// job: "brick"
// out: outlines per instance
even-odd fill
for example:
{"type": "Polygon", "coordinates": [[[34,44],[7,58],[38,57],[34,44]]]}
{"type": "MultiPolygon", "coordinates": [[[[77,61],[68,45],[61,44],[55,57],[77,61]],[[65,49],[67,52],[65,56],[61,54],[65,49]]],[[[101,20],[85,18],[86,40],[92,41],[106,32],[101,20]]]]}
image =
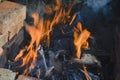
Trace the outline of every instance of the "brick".
{"type": "MultiPolygon", "coordinates": [[[[16,27],[19,29],[21,29],[19,28],[23,26],[20,26],[18,28],[18,26],[14,26],[16,25],[23,21],[26,17],[26,7],[23,5],[18,4],[13,2],[7,1],[3,1],[5,2],[0,3],[0,33],[5,34],[3,33],[8,33],[8,31],[12,32],[12,29],[15,29],[16,27]]],[[[17,33],[19,31],[17,30],[18,31],[14,31],[14,33],[17,33]]]]}

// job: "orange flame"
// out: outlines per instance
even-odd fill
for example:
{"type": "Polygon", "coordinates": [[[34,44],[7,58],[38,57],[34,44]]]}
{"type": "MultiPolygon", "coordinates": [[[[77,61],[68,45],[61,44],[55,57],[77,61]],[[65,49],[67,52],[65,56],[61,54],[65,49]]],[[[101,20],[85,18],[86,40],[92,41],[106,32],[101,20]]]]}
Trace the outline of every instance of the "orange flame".
{"type": "MultiPolygon", "coordinates": [[[[62,0],[55,0],[56,5],[55,5],[53,9],[52,5],[53,7],[53,4],[49,5],[45,5],[45,9],[47,10],[45,10],[47,14],[53,14],[51,13],[55,12],[54,18],[52,19],[49,25],[49,29],[51,32],[54,26],[55,25],[60,23],[64,23],[65,25],[66,21],[71,17],[69,16],[72,8],[73,4],[71,4],[68,6],[68,10],[65,10],[64,6],[62,6],[61,1],[62,0]]],[[[49,44],[50,38],[50,34],[49,32],[47,36],[48,40],[48,47],[50,43],[49,44]]]]}
{"type": "MultiPolygon", "coordinates": [[[[39,23],[37,22],[41,23],[42,26],[43,22],[41,19],[40,22],[39,22],[39,17],[37,13],[36,12],[32,14],[32,16],[34,19],[34,26],[29,26],[31,25],[26,24],[26,27],[25,27],[27,31],[30,35],[31,36],[31,40],[29,46],[28,46],[24,49],[20,51],[20,53],[16,56],[15,61],[19,60],[22,56],[22,63],[21,67],[25,66],[26,65],[30,64],[29,68],[29,72],[30,71],[33,69],[36,62],[37,56],[37,48],[34,49],[34,43],[36,47],[38,47],[41,39],[42,30],[41,27],[42,29],[41,25],[39,28],[38,24],[39,23]],[[27,50],[29,52],[24,56],[23,56],[25,51],[27,50]]],[[[24,71],[24,74],[28,75],[27,74],[29,73],[27,69],[24,71]]]]}
{"type": "MultiPolygon", "coordinates": [[[[34,24],[35,25],[31,26],[27,24],[25,26],[26,31],[28,32],[31,37],[31,40],[29,45],[24,48],[26,49],[22,49],[17,56],[16,55],[15,61],[17,61],[21,59],[22,61],[22,63],[20,67],[26,66],[30,68],[28,70],[27,68],[24,72],[25,75],[28,75],[31,70],[35,67],[35,65],[37,58],[38,54],[37,56],[38,49],[37,49],[43,39],[47,37],[48,45],[49,47],[50,41],[50,33],[53,29],[53,27],[57,24],[61,23],[65,24],[68,20],[69,19],[70,19],[70,14],[73,4],[71,4],[68,6],[68,10],[66,10],[62,4],[61,0],[55,0],[56,2],[54,6],[52,5],[45,5],[46,13],[47,14],[51,15],[51,14],[55,13],[55,14],[52,20],[49,20],[39,19],[39,14],[36,12],[33,13],[32,16],[34,20],[34,24]]],[[[82,26],[81,23],[78,23],[77,26],[77,28],[75,28],[74,35],[74,44],[76,48],[77,53],[76,53],[78,58],[80,58],[81,52],[80,48],[88,48],[88,44],[87,40],[90,36],[90,32],[85,29],[86,30],[82,30],[82,26]],[[78,33],[81,32],[80,34],[78,33]]],[[[71,21],[70,20],[69,25],[71,25],[73,22],[76,16],[76,15],[77,14],[73,15],[71,21]]]]}
{"type": "Polygon", "coordinates": [[[50,40],[50,33],[52,30],[54,26],[55,25],[60,23],[64,23],[65,24],[68,19],[69,17],[70,19],[69,15],[72,8],[72,5],[69,5],[67,12],[63,6],[62,7],[61,0],[56,0],[56,2],[54,6],[54,7],[53,9],[53,5],[45,5],[46,13],[50,15],[54,13],[55,13],[55,14],[52,20],[49,20],[39,19],[39,14],[36,12],[32,13],[32,17],[34,20],[34,24],[35,25],[31,26],[27,24],[25,24],[25,28],[27,32],[28,32],[31,37],[31,40],[29,45],[24,48],[26,49],[22,49],[17,56],[16,55],[15,61],[17,61],[21,59],[22,61],[22,63],[20,67],[26,66],[30,68],[28,70],[27,68],[24,72],[25,75],[28,75],[30,71],[34,68],[37,58],[37,55],[38,49],[37,49],[40,44],[41,40],[42,41],[46,36],[48,40],[48,46],[50,43],[49,44],[50,40]],[[26,52],[28,53],[25,53],[26,52]]]}
{"type": "Polygon", "coordinates": [[[74,35],[74,43],[76,51],[76,55],[78,59],[79,58],[81,57],[81,50],[82,48],[87,49],[88,48],[88,44],[87,40],[90,36],[90,32],[86,29],[82,30],[82,25],[83,24],[79,23],[77,24],[77,28],[75,28],[74,35]],[[80,35],[79,33],[80,31],[80,35]]]}

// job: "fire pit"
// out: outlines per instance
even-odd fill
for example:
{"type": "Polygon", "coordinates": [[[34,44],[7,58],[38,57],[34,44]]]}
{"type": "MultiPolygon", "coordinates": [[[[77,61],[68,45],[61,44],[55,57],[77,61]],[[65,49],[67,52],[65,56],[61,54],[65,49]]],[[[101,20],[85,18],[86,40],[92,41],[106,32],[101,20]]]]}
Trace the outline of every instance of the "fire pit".
{"type": "MultiPolygon", "coordinates": [[[[4,1],[0,3],[0,26],[2,26],[0,29],[0,36],[4,37],[0,37],[0,55],[1,63],[0,67],[1,67],[0,71],[7,71],[2,74],[6,74],[9,72],[15,74],[10,78],[17,80],[27,80],[25,79],[32,80],[112,80],[113,76],[109,77],[109,75],[113,75],[113,73],[108,71],[112,71],[114,66],[111,66],[113,62],[114,57],[112,56],[114,52],[112,48],[107,44],[114,41],[108,39],[115,38],[108,35],[110,34],[114,36],[112,31],[114,23],[108,24],[108,23],[112,22],[112,18],[108,16],[114,17],[111,11],[111,0],[96,1],[86,0],[77,0],[73,1],[69,0],[68,1],[60,0],[50,0],[52,1],[44,0],[40,1],[29,1],[31,2],[17,1],[25,5],[23,5],[14,2],[4,1]],[[34,9],[36,8],[36,10],[32,10],[31,7],[32,5],[34,9]],[[27,6],[27,16],[26,13],[26,9],[25,4],[27,6]],[[106,26],[110,26],[109,28],[106,26]]],[[[0,79],[6,79],[6,75],[1,77],[0,79]]],[[[109,44],[113,46],[115,44],[109,44]]]]}

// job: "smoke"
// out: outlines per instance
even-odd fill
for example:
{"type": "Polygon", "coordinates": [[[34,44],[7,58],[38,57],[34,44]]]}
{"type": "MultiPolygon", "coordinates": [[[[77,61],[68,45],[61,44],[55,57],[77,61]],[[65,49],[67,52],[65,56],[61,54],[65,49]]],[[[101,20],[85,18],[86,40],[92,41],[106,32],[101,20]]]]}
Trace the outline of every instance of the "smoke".
{"type": "MultiPolygon", "coordinates": [[[[86,0],[86,2],[85,2],[88,7],[91,7],[94,12],[98,12],[100,9],[104,9],[108,3],[109,3],[113,0],[86,0]]],[[[111,8],[106,7],[109,9],[111,8]]]]}

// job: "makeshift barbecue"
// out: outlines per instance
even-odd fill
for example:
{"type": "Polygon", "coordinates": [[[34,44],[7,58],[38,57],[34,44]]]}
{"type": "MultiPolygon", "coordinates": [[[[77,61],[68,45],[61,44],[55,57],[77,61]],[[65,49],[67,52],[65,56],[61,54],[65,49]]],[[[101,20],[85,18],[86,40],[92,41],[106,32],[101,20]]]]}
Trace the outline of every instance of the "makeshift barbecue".
{"type": "MultiPolygon", "coordinates": [[[[11,77],[17,80],[104,80],[109,78],[105,78],[105,74],[109,75],[110,74],[106,73],[105,72],[104,63],[105,65],[106,63],[107,67],[112,63],[107,63],[107,61],[111,60],[111,54],[107,53],[103,50],[97,47],[99,44],[96,43],[95,38],[96,40],[96,35],[94,29],[90,29],[92,24],[97,25],[99,24],[93,18],[93,22],[89,15],[94,16],[92,15],[97,16],[97,15],[100,11],[102,15],[106,15],[105,11],[103,10],[108,10],[109,12],[108,8],[103,8],[112,0],[105,0],[104,4],[103,5],[103,1],[79,0],[70,0],[66,1],[62,0],[42,0],[38,1],[34,1],[37,2],[37,10],[34,10],[30,12],[27,5],[27,11],[26,20],[25,15],[21,15],[18,11],[17,9],[21,10],[21,14],[22,12],[23,14],[22,10],[26,11],[25,6],[20,5],[14,9],[11,8],[17,5],[10,2],[5,1],[8,5],[9,4],[15,5],[10,7],[11,10],[15,10],[17,11],[10,14],[15,15],[18,13],[20,19],[21,16],[21,21],[17,22],[17,18],[19,17],[15,17],[11,22],[6,17],[5,18],[4,20],[0,19],[0,25],[6,26],[6,24],[8,28],[7,22],[10,22],[9,24],[11,23],[11,29],[12,27],[13,26],[17,26],[12,22],[19,23],[21,27],[22,26],[21,30],[15,29],[14,30],[5,28],[0,30],[0,36],[4,34],[7,35],[5,43],[6,43],[4,46],[0,47],[0,57],[5,57],[2,55],[6,55],[3,65],[5,64],[4,68],[7,68],[5,69],[1,69],[0,71],[5,71],[11,73],[11,75],[9,75],[10,77],[13,73],[15,74],[11,77]],[[91,9],[94,13],[89,13],[90,11],[91,9]],[[84,16],[83,14],[89,14],[88,16],[84,16]],[[24,23],[22,20],[25,18],[24,23]],[[36,11],[38,10],[42,10],[40,11],[36,11]],[[16,33],[12,32],[16,31],[16,33]],[[78,6],[80,7],[75,7],[78,6]],[[18,8],[21,7],[23,8],[18,8]]],[[[9,7],[6,7],[5,10],[9,9],[9,7]]],[[[4,45],[1,41],[0,45],[4,45]]],[[[2,6],[4,2],[4,1],[1,2],[2,6]]],[[[0,75],[5,76],[7,76],[3,74],[0,74],[0,75]]],[[[5,79],[6,80],[6,78],[4,78],[0,77],[1,79],[5,79]]],[[[11,16],[7,16],[11,18],[13,17],[11,16]]],[[[35,5],[30,4],[34,7],[35,5]]],[[[10,13],[10,10],[7,12],[10,13]]],[[[34,2],[31,1],[33,4],[34,2]]],[[[25,4],[28,5],[28,3],[25,4]]]]}

